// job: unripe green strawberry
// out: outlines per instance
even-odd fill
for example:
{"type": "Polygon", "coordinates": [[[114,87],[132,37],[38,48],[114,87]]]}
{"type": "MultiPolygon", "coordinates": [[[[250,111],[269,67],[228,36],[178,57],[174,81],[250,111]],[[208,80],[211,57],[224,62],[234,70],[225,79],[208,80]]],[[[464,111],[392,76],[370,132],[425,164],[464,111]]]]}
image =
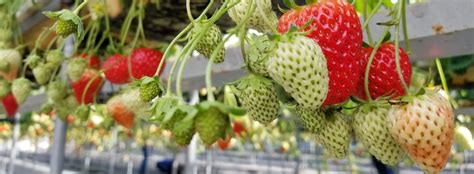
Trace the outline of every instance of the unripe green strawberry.
{"type": "Polygon", "coordinates": [[[328,89],[328,71],[324,55],[318,44],[306,36],[295,33],[288,33],[290,34],[281,35],[279,40],[277,40],[275,49],[270,53],[270,57],[268,61],[268,69],[271,77],[285,89],[302,107],[311,108],[317,108],[321,106],[327,95],[328,89]]]}
{"type": "Polygon", "coordinates": [[[312,133],[316,133],[320,132],[321,128],[324,124],[325,118],[324,113],[319,109],[313,109],[305,108],[298,104],[296,107],[296,112],[302,123],[304,128],[308,131],[312,133]]]}
{"type": "Polygon", "coordinates": [[[269,56],[268,52],[272,51],[274,44],[270,41],[266,35],[260,35],[262,36],[253,37],[255,38],[251,39],[250,48],[248,49],[247,60],[247,65],[250,71],[257,74],[267,77],[269,77],[269,73],[267,69],[267,64],[269,56]]]}
{"type": "Polygon", "coordinates": [[[382,101],[378,101],[377,105],[370,103],[359,107],[354,116],[352,123],[353,128],[357,138],[367,148],[370,153],[383,163],[389,165],[395,165],[401,161],[405,157],[405,153],[399,144],[394,140],[389,131],[387,123],[390,106],[388,103],[382,101]]]}
{"type": "Polygon", "coordinates": [[[161,122],[160,127],[161,129],[168,130],[173,130],[176,123],[180,122],[186,115],[186,113],[179,110],[177,110],[173,115],[172,117],[167,120],[165,119],[161,122]]]}
{"type": "Polygon", "coordinates": [[[199,135],[200,139],[202,140],[205,145],[210,146],[217,141],[217,140],[226,136],[226,131],[230,126],[230,122],[229,117],[216,107],[212,106],[206,110],[199,111],[195,118],[195,123],[194,121],[196,131],[199,135]]]}
{"type": "Polygon", "coordinates": [[[20,78],[13,80],[11,87],[12,92],[16,100],[19,104],[23,103],[28,97],[31,93],[32,90],[31,83],[29,80],[23,77],[21,78],[20,78]]]}
{"type": "Polygon", "coordinates": [[[10,93],[11,89],[11,85],[10,84],[7,80],[1,79],[0,80],[0,99],[4,98],[6,96],[10,93]]]}
{"type": "Polygon", "coordinates": [[[178,145],[183,146],[189,145],[196,131],[193,123],[192,120],[190,121],[182,121],[175,123],[173,130],[173,136],[175,140],[175,141],[178,145]]]}
{"type": "MultiPolygon", "coordinates": [[[[254,12],[250,16],[248,22],[249,28],[253,28],[261,32],[272,32],[277,27],[278,19],[274,11],[273,13],[271,0],[253,0],[256,7],[254,12]]],[[[242,0],[227,12],[232,20],[237,24],[242,22],[245,17],[246,13],[250,11],[251,5],[252,0],[242,0]]],[[[238,0],[233,0],[234,3],[238,0]]]]}
{"type": "Polygon", "coordinates": [[[88,119],[90,111],[89,107],[85,105],[80,105],[79,108],[78,106],[74,112],[74,116],[75,114],[76,118],[78,118],[83,121],[86,121],[88,119]]]}
{"type": "MultiPolygon", "coordinates": [[[[10,42],[13,38],[13,31],[10,29],[0,29],[0,43],[1,41],[6,42],[10,42]]],[[[9,45],[11,44],[6,43],[2,44],[5,46],[9,45]]]]}
{"type": "Polygon", "coordinates": [[[75,33],[77,30],[77,25],[71,20],[59,20],[57,21],[56,30],[56,34],[57,34],[61,36],[66,37],[70,35],[71,34],[75,33]]]}
{"type": "Polygon", "coordinates": [[[263,124],[267,124],[275,120],[278,116],[280,106],[274,85],[272,81],[261,76],[250,74],[252,75],[247,76],[240,80],[238,87],[240,91],[240,95],[239,95],[244,107],[246,108],[248,116],[253,120],[257,121],[263,124]]]}
{"type": "Polygon", "coordinates": [[[49,84],[47,88],[47,94],[49,99],[54,103],[58,103],[63,102],[63,101],[67,94],[67,90],[66,83],[60,80],[57,80],[50,83],[49,84]]]}
{"type": "Polygon", "coordinates": [[[49,80],[54,70],[53,65],[48,63],[49,64],[41,64],[34,68],[33,70],[33,74],[38,84],[42,85],[46,84],[49,80]]]}
{"type": "Polygon", "coordinates": [[[5,61],[0,61],[0,72],[8,72],[9,70],[9,63],[5,61]]]}
{"type": "Polygon", "coordinates": [[[49,51],[46,56],[46,60],[49,64],[50,63],[56,67],[59,67],[63,62],[65,58],[63,52],[62,54],[61,50],[51,50],[53,51],[49,51]]]}
{"type": "MultiPolygon", "coordinates": [[[[217,25],[213,24],[205,34],[197,44],[195,48],[198,52],[209,59],[211,58],[212,53],[218,46],[224,44],[220,41],[222,41],[222,34],[219,27],[217,25]]],[[[214,58],[214,63],[220,63],[224,61],[224,57],[225,49],[222,45],[222,47],[218,52],[216,58],[214,58]]],[[[202,28],[201,26],[197,25],[197,27],[196,25],[192,31],[192,32],[193,37],[196,37],[202,28]]]]}
{"type": "Polygon", "coordinates": [[[316,134],[316,141],[323,145],[324,147],[329,153],[332,157],[340,159],[346,157],[349,152],[350,139],[350,135],[351,129],[349,122],[347,121],[346,116],[339,112],[333,111],[334,112],[327,113],[325,117],[324,125],[319,133],[316,134]]]}
{"type": "Polygon", "coordinates": [[[52,107],[54,107],[52,103],[46,102],[48,103],[44,103],[42,106],[41,104],[40,113],[44,114],[48,114],[52,111],[53,111],[54,108],[52,107]]]}
{"type": "Polygon", "coordinates": [[[63,120],[66,120],[67,116],[74,112],[79,105],[77,101],[74,96],[75,95],[69,95],[60,103],[56,103],[55,106],[56,110],[56,114],[63,120]]]}
{"type": "Polygon", "coordinates": [[[41,57],[39,55],[35,54],[32,54],[28,55],[25,61],[29,68],[32,69],[36,68],[39,64],[40,66],[41,61],[41,57]]]}
{"type": "Polygon", "coordinates": [[[144,76],[141,80],[140,87],[140,96],[141,100],[145,102],[149,102],[158,96],[162,95],[164,91],[164,87],[160,80],[157,78],[144,76]]]}
{"type": "Polygon", "coordinates": [[[70,60],[68,64],[68,70],[67,72],[69,77],[72,81],[76,81],[79,80],[87,67],[88,66],[86,60],[82,58],[74,58],[70,60]]]}

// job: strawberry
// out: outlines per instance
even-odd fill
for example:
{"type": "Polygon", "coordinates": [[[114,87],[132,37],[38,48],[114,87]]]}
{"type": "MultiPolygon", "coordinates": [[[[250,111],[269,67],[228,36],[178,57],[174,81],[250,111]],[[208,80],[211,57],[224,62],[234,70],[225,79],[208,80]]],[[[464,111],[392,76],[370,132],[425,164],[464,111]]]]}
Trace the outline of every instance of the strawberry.
{"type": "MultiPolygon", "coordinates": [[[[394,44],[390,43],[383,43],[377,51],[374,58],[370,68],[369,75],[369,81],[368,85],[370,94],[373,99],[376,99],[380,97],[389,96],[395,98],[405,95],[405,92],[400,81],[397,71],[396,65],[395,48],[394,44]]],[[[374,48],[362,48],[362,59],[360,59],[360,63],[364,68],[361,69],[361,75],[359,78],[359,84],[356,92],[355,93],[355,97],[361,100],[366,100],[367,96],[365,92],[364,81],[365,67],[367,66],[367,62],[373,49],[374,48]]],[[[407,55],[400,47],[399,51],[400,59],[400,66],[403,76],[405,83],[409,86],[411,78],[412,70],[411,64],[407,55]]]]}
{"type": "Polygon", "coordinates": [[[86,69],[82,76],[79,80],[70,82],[72,88],[77,101],[81,104],[89,104],[93,102],[95,97],[99,93],[101,88],[102,88],[103,80],[98,73],[97,70],[91,69],[86,69]],[[91,80],[91,83],[88,89],[86,90],[87,85],[91,80]],[[85,97],[83,100],[83,95],[85,95],[85,97]]]}
{"type": "Polygon", "coordinates": [[[324,102],[323,106],[333,105],[342,103],[350,97],[356,89],[357,83],[356,79],[359,77],[359,69],[357,52],[362,48],[362,30],[358,15],[351,4],[344,0],[321,0],[315,3],[303,6],[298,9],[288,11],[280,17],[277,30],[282,33],[287,32],[293,24],[299,26],[306,24],[311,20],[310,24],[306,30],[313,29],[307,36],[312,39],[320,45],[327,60],[327,67],[329,74],[329,89],[327,97],[324,102]]]}
{"type": "Polygon", "coordinates": [[[46,59],[47,63],[50,63],[55,66],[53,67],[58,67],[63,63],[65,59],[64,54],[60,51],[62,50],[57,49],[55,50],[49,51],[46,55],[46,59]]]}
{"type": "Polygon", "coordinates": [[[300,105],[297,105],[296,107],[296,111],[297,115],[300,119],[302,123],[304,128],[308,131],[312,133],[316,133],[320,132],[320,130],[324,123],[324,114],[321,110],[317,109],[311,109],[305,108],[300,105]]]}
{"type": "MultiPolygon", "coordinates": [[[[202,26],[198,25],[196,25],[192,31],[191,30],[192,35],[191,39],[197,35],[201,32],[206,32],[204,36],[198,42],[195,48],[195,49],[205,57],[209,59],[210,59],[213,52],[220,44],[224,44],[220,41],[222,41],[222,34],[220,29],[217,25],[213,24],[209,29],[208,31],[199,31],[202,30],[202,26]]],[[[217,56],[214,59],[214,63],[221,63],[224,61],[224,57],[225,49],[222,45],[222,49],[218,50],[217,56]]]]}
{"type": "Polygon", "coordinates": [[[454,136],[456,144],[460,145],[459,146],[459,150],[461,151],[468,150],[474,150],[474,140],[473,140],[471,131],[467,128],[467,127],[459,125],[461,126],[456,126],[455,130],[455,134],[454,136]]]}
{"type": "Polygon", "coordinates": [[[330,111],[326,115],[324,121],[324,125],[319,133],[316,133],[316,141],[323,145],[332,157],[338,158],[340,159],[346,157],[349,152],[350,136],[351,128],[349,123],[343,114],[337,111],[330,111]]]}
{"type": "Polygon", "coordinates": [[[395,165],[401,161],[404,158],[405,154],[403,150],[399,144],[392,138],[387,126],[387,119],[390,106],[387,102],[379,101],[377,102],[382,106],[378,106],[371,103],[362,106],[358,108],[354,116],[352,124],[355,133],[359,141],[363,143],[370,153],[383,163],[389,165],[395,165]]]}
{"type": "Polygon", "coordinates": [[[66,119],[67,124],[70,125],[74,122],[74,115],[68,115],[66,119]]]}
{"type": "Polygon", "coordinates": [[[42,59],[39,55],[35,54],[32,54],[28,55],[25,61],[29,68],[32,69],[36,68],[39,64],[40,66],[41,60],[42,59]]]}
{"type": "MultiPolygon", "coordinates": [[[[159,51],[147,48],[138,48],[133,50],[130,56],[131,60],[131,65],[132,73],[134,78],[139,79],[145,76],[152,77],[157,69],[162,58],[163,54],[159,51]]],[[[130,82],[130,77],[128,69],[128,57],[120,54],[115,54],[115,55],[106,60],[102,66],[103,69],[106,69],[105,74],[106,79],[115,84],[124,84],[130,82]]],[[[164,65],[160,72],[160,74],[164,71],[164,65]]]]}
{"type": "Polygon", "coordinates": [[[88,66],[86,60],[81,58],[74,58],[69,61],[67,69],[69,70],[67,72],[69,77],[72,81],[76,81],[79,80],[87,67],[88,66]]]}
{"type": "Polygon", "coordinates": [[[94,55],[89,55],[85,53],[81,54],[79,55],[81,56],[77,56],[83,58],[83,59],[87,59],[89,63],[88,64],[88,68],[99,69],[100,69],[100,62],[101,64],[100,58],[94,55]]]}
{"type": "Polygon", "coordinates": [[[56,24],[56,34],[57,34],[61,36],[66,37],[76,32],[78,26],[71,20],[58,20],[56,24]]]}
{"type": "Polygon", "coordinates": [[[12,93],[10,93],[3,98],[2,99],[2,103],[5,109],[7,116],[12,117],[14,116],[18,109],[18,103],[17,103],[15,98],[12,93]]]}
{"type": "Polygon", "coordinates": [[[183,112],[179,110],[177,110],[172,116],[171,118],[167,119],[165,119],[161,122],[160,127],[161,129],[168,130],[173,130],[175,125],[186,117],[186,112],[183,112]]]}
{"type": "Polygon", "coordinates": [[[4,68],[5,71],[0,71],[0,77],[3,77],[4,80],[10,81],[14,80],[17,76],[18,71],[22,64],[22,59],[21,54],[17,51],[13,49],[0,49],[0,62],[3,62],[5,67],[4,68]]]}
{"type": "Polygon", "coordinates": [[[227,128],[230,126],[230,121],[228,115],[224,114],[219,108],[215,107],[211,107],[204,110],[200,110],[194,119],[195,128],[197,133],[198,133],[200,138],[206,146],[210,146],[214,143],[219,139],[225,137],[227,128]]]}
{"type": "Polygon", "coordinates": [[[140,81],[140,96],[141,100],[145,102],[149,102],[158,96],[162,95],[164,92],[164,86],[161,82],[159,78],[155,77],[143,77],[140,81]]]}
{"type": "Polygon", "coordinates": [[[107,59],[102,65],[102,69],[104,69],[105,78],[109,81],[114,84],[124,84],[129,82],[130,80],[130,76],[128,70],[127,57],[121,54],[115,54],[107,59]]]}
{"type": "MultiPolygon", "coordinates": [[[[255,11],[250,16],[248,23],[248,27],[253,28],[261,32],[272,32],[276,28],[278,21],[277,15],[273,12],[271,0],[256,0],[258,1],[253,1],[255,6],[255,11]]],[[[234,22],[238,24],[242,22],[246,14],[251,7],[251,0],[242,0],[228,11],[229,15],[234,22]]],[[[236,0],[232,1],[235,2],[236,0]]]]}
{"type": "Polygon", "coordinates": [[[59,80],[57,80],[48,84],[47,91],[48,98],[54,103],[58,103],[62,102],[67,95],[67,89],[66,85],[63,81],[59,80]]]}
{"type": "Polygon", "coordinates": [[[55,111],[57,116],[61,118],[62,120],[66,121],[68,115],[72,114],[76,109],[79,105],[75,99],[76,98],[72,95],[67,95],[63,100],[63,102],[54,103],[55,111]]]}
{"type": "Polygon", "coordinates": [[[246,128],[245,127],[241,121],[234,121],[233,124],[233,130],[235,134],[235,135],[240,136],[246,132],[246,128]]]}
{"type": "Polygon", "coordinates": [[[19,78],[12,81],[11,90],[16,100],[19,104],[23,103],[29,96],[30,95],[32,90],[31,83],[29,80],[23,77],[21,78],[19,78]]]}
{"type": "Polygon", "coordinates": [[[240,80],[238,87],[240,91],[240,95],[239,95],[244,107],[246,108],[248,116],[253,120],[257,121],[263,124],[267,124],[271,122],[277,118],[279,113],[280,106],[274,85],[272,81],[264,77],[256,75],[250,74],[240,80]]]}
{"type": "Polygon", "coordinates": [[[316,108],[321,106],[326,97],[328,89],[328,72],[326,66],[326,60],[318,44],[306,37],[295,33],[289,33],[281,36],[280,40],[276,42],[275,49],[270,54],[268,65],[269,73],[273,80],[281,85],[285,91],[289,93],[301,106],[309,108],[316,108]]]}
{"type": "Polygon", "coordinates": [[[229,135],[227,135],[225,139],[219,139],[217,142],[219,149],[221,149],[223,151],[229,148],[230,146],[232,137],[229,135]]]}
{"type": "Polygon", "coordinates": [[[33,75],[35,78],[37,83],[41,85],[45,85],[49,80],[50,79],[53,72],[55,68],[53,64],[49,63],[45,64],[40,64],[31,71],[33,71],[33,75]]]}
{"type": "Polygon", "coordinates": [[[435,91],[425,91],[425,94],[413,97],[407,104],[397,105],[392,108],[389,113],[389,129],[393,137],[402,147],[411,159],[422,169],[427,172],[433,173],[437,173],[441,171],[447,163],[453,141],[454,131],[454,115],[453,110],[448,100],[439,93],[435,91]]]}
{"type": "Polygon", "coordinates": [[[0,99],[1,99],[9,94],[11,90],[11,84],[6,80],[0,78],[0,99]]]}
{"type": "Polygon", "coordinates": [[[130,129],[133,127],[135,116],[140,116],[147,109],[146,104],[140,100],[139,95],[139,90],[134,88],[130,88],[132,89],[127,89],[121,93],[116,95],[110,99],[107,103],[107,108],[108,112],[114,119],[118,123],[126,128],[130,129]]]}
{"type": "Polygon", "coordinates": [[[79,105],[81,106],[77,107],[73,114],[75,117],[79,119],[84,121],[87,120],[88,120],[89,115],[90,111],[89,107],[85,105],[79,105]]]}
{"type": "Polygon", "coordinates": [[[175,141],[178,145],[183,146],[189,145],[189,144],[193,137],[195,133],[195,128],[193,123],[192,120],[190,121],[182,121],[175,123],[175,124],[172,131],[173,132],[173,136],[175,141]]]}

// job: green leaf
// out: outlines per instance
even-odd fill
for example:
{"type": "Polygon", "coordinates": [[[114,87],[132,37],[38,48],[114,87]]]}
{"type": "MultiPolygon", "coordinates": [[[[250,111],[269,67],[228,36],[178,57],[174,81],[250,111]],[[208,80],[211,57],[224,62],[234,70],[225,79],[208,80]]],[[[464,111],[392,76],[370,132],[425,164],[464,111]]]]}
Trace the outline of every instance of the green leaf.
{"type": "Polygon", "coordinates": [[[58,19],[59,17],[62,13],[62,11],[53,12],[51,11],[44,11],[43,14],[49,18],[54,19],[58,19]]]}
{"type": "Polygon", "coordinates": [[[388,9],[392,8],[394,4],[393,4],[391,0],[382,0],[382,2],[383,6],[387,8],[388,9]]]}

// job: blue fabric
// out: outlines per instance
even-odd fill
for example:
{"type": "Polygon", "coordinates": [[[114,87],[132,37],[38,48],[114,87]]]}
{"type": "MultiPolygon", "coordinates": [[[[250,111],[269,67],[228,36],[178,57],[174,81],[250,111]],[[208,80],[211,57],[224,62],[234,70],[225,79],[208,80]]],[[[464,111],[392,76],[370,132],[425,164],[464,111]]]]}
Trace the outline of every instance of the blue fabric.
{"type": "Polygon", "coordinates": [[[166,160],[159,161],[156,166],[157,166],[157,167],[161,172],[170,173],[172,172],[173,159],[164,159],[166,160]]]}

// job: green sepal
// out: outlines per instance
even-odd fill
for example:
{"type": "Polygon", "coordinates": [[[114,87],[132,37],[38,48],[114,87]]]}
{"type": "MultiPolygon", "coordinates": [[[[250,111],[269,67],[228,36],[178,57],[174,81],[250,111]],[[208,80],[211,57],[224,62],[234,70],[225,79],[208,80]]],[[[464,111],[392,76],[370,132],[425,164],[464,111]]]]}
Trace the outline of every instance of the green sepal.
{"type": "Polygon", "coordinates": [[[187,105],[180,105],[175,107],[174,107],[167,112],[163,120],[163,122],[168,122],[175,114],[175,112],[180,111],[186,113],[186,117],[194,118],[194,116],[198,113],[198,109],[193,106],[187,105]]]}
{"type": "Polygon", "coordinates": [[[200,105],[197,106],[200,111],[204,111],[210,109],[208,108],[215,107],[219,109],[219,110],[225,114],[231,114],[241,116],[245,114],[246,112],[246,110],[240,107],[235,107],[229,106],[220,102],[214,101],[205,101],[198,104],[200,105]]]}
{"type": "Polygon", "coordinates": [[[1,79],[0,80],[0,98],[2,98],[6,96],[11,90],[11,85],[7,80],[1,79]]]}
{"type": "Polygon", "coordinates": [[[152,114],[152,116],[150,119],[150,121],[162,121],[168,112],[169,112],[179,104],[179,98],[172,96],[167,96],[159,98],[155,103],[154,102],[150,110],[152,114]]]}

